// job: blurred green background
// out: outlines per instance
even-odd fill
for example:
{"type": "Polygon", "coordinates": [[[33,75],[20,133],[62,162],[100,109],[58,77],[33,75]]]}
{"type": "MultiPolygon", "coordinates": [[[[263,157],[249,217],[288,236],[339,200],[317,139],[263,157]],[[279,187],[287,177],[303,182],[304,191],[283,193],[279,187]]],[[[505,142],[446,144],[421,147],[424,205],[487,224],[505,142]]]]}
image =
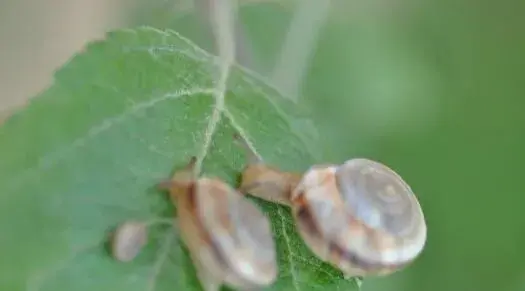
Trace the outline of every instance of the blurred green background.
{"type": "MultiPolygon", "coordinates": [[[[338,162],[351,157],[364,156],[384,162],[399,172],[417,193],[426,215],[429,230],[427,247],[422,256],[410,268],[389,277],[365,280],[364,291],[477,290],[525,290],[525,252],[520,246],[525,240],[525,197],[522,183],[525,173],[522,169],[525,161],[525,65],[525,2],[505,0],[498,2],[463,0],[455,1],[373,0],[369,1],[333,1],[319,33],[299,90],[299,105],[310,110],[319,128],[319,137],[326,142],[325,155],[327,161],[338,162]]],[[[11,102],[15,91],[23,97],[35,94],[31,91],[18,91],[9,78],[18,70],[23,77],[39,68],[21,54],[14,57],[9,52],[24,50],[30,55],[38,53],[40,46],[19,40],[23,31],[36,31],[30,39],[53,44],[55,51],[61,47],[52,31],[43,38],[32,18],[35,13],[59,13],[62,17],[54,25],[60,27],[76,21],[72,13],[89,13],[79,8],[88,2],[69,4],[56,1],[36,12],[32,2],[27,1],[0,2],[3,53],[0,58],[3,63],[0,112],[23,102],[11,102]],[[7,17],[18,10],[19,18],[7,17]]],[[[177,30],[207,49],[214,50],[209,27],[192,1],[136,1],[108,1],[90,11],[92,17],[86,19],[86,26],[92,21],[97,33],[70,32],[82,43],[106,29],[144,24],[177,30]]],[[[239,17],[248,54],[242,62],[263,75],[269,76],[276,63],[290,23],[302,1],[253,1],[240,1],[239,17]]],[[[58,61],[63,62],[74,53],[77,43],[58,61]]],[[[31,86],[31,75],[15,84],[31,86]]]]}

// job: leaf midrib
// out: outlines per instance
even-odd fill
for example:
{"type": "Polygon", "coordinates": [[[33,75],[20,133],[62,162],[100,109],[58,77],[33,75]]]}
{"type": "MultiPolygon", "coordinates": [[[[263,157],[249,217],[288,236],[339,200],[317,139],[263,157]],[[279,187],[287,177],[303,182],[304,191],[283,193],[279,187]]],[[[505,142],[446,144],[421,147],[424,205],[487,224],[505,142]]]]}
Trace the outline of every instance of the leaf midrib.
{"type": "MultiPolygon", "coordinates": [[[[116,116],[107,118],[89,129],[86,134],[72,141],[69,145],[51,153],[45,155],[39,159],[35,166],[25,171],[16,179],[12,180],[11,187],[6,187],[11,191],[26,183],[32,176],[56,164],[73,151],[83,146],[90,140],[110,129],[115,125],[123,122],[129,117],[140,111],[156,106],[160,102],[203,94],[212,95],[215,102],[211,116],[205,130],[205,135],[202,148],[197,156],[198,166],[198,172],[207,155],[218,125],[224,117],[246,142],[251,149],[262,159],[245,130],[237,122],[225,103],[225,95],[227,91],[227,76],[221,76],[221,80],[216,88],[202,88],[184,89],[164,94],[163,96],[138,103],[130,109],[116,116]]],[[[300,290],[299,281],[295,272],[295,264],[292,258],[292,249],[290,239],[285,226],[285,217],[280,207],[276,212],[281,221],[281,229],[288,254],[287,260],[290,267],[291,279],[295,290],[300,290]]],[[[183,50],[172,50],[172,52],[179,53],[191,59],[198,61],[208,58],[214,59],[214,57],[177,33],[172,31],[170,36],[174,36],[182,40],[197,52],[203,54],[202,58],[183,50]]],[[[168,252],[161,251],[152,268],[147,290],[154,290],[156,278],[166,259],[168,252]]],[[[169,232],[162,243],[169,251],[173,246],[175,233],[169,232]]],[[[276,110],[278,114],[287,120],[281,108],[270,98],[266,98],[276,110]]],[[[32,276],[37,275],[41,280],[52,274],[45,272],[48,274],[32,274],[32,276]]],[[[157,32],[166,35],[166,32],[153,29],[157,32]]],[[[225,72],[229,74],[229,67],[225,72]]],[[[75,252],[72,256],[79,255],[75,252]]]]}

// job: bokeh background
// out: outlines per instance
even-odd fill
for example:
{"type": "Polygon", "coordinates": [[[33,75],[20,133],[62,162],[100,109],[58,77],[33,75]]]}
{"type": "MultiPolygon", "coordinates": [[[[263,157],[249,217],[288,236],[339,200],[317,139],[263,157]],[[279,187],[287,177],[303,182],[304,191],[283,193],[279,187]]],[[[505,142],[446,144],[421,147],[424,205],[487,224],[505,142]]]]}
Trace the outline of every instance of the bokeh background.
{"type": "MultiPolygon", "coordinates": [[[[239,0],[238,45],[238,61],[272,80],[289,96],[298,98],[298,105],[310,111],[319,128],[319,138],[326,142],[325,155],[327,161],[337,162],[354,156],[366,156],[389,164],[406,179],[417,193],[426,214],[429,231],[427,247],[420,259],[409,268],[392,276],[366,280],[362,286],[364,291],[479,290],[525,291],[525,194],[524,190],[525,132],[525,2],[514,0],[491,1],[457,0],[393,0],[343,1],[239,0]]],[[[88,41],[103,37],[106,30],[145,24],[161,28],[174,28],[210,51],[214,50],[204,1],[144,0],[90,0],[51,0],[43,2],[24,0],[2,0],[0,8],[0,121],[50,84],[53,72],[88,41]]]]}

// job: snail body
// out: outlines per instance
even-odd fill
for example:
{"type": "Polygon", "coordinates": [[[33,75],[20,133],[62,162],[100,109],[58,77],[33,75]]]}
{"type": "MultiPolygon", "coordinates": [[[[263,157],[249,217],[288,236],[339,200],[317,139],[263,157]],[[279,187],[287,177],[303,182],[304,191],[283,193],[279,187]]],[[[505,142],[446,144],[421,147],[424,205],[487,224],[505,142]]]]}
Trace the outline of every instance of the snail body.
{"type": "Polygon", "coordinates": [[[304,174],[284,172],[265,164],[244,144],[249,156],[250,161],[244,169],[239,190],[244,193],[248,193],[265,200],[276,202],[290,207],[299,233],[305,243],[316,256],[340,269],[348,277],[378,275],[386,275],[406,267],[419,256],[425,245],[427,231],[424,216],[417,198],[409,187],[398,174],[383,164],[367,159],[351,159],[340,165],[313,165],[304,174]]]}
{"type": "Polygon", "coordinates": [[[178,214],[178,222],[182,240],[188,249],[201,283],[206,291],[218,290],[223,283],[240,290],[254,289],[272,284],[277,276],[277,267],[275,247],[269,221],[262,211],[235,190],[219,179],[203,177],[198,179],[194,177],[192,170],[195,161],[193,158],[187,168],[176,173],[171,180],[163,184],[163,188],[169,188],[171,198],[177,204],[178,214]]]}

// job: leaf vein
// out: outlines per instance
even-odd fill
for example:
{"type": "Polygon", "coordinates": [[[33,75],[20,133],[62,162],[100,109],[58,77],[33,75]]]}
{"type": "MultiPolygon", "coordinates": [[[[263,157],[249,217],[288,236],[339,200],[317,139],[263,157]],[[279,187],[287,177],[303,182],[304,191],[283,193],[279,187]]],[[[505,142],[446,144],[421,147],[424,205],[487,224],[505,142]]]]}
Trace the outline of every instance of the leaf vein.
{"type": "Polygon", "coordinates": [[[292,258],[295,254],[292,251],[291,242],[286,230],[284,215],[282,212],[282,208],[278,206],[277,211],[277,212],[281,219],[281,223],[282,231],[284,239],[288,254],[290,269],[290,273],[292,280],[293,285],[295,290],[299,290],[299,287],[298,280],[295,268],[295,264],[292,258]]]}
{"type": "Polygon", "coordinates": [[[175,232],[171,229],[170,233],[166,235],[163,244],[162,248],[160,252],[152,269],[152,272],[149,277],[148,282],[148,286],[147,291],[152,291],[155,289],[157,277],[158,277],[167,258],[171,247],[175,237],[175,232]]]}
{"type": "Polygon", "coordinates": [[[166,52],[171,53],[178,54],[200,63],[206,63],[213,60],[213,57],[210,57],[210,55],[199,55],[193,52],[183,49],[171,44],[164,44],[166,45],[134,46],[124,46],[122,50],[125,52],[147,52],[153,57],[155,61],[159,61],[158,58],[157,52],[166,52]]]}
{"type": "Polygon", "coordinates": [[[200,173],[202,166],[202,164],[208,152],[212,142],[213,136],[219,123],[221,119],[221,113],[223,109],[224,105],[224,93],[215,93],[215,105],[211,116],[205,131],[203,145],[198,155],[197,156],[197,160],[195,166],[195,172],[200,173]]]}
{"type": "Polygon", "coordinates": [[[219,74],[219,78],[217,82],[216,89],[213,95],[215,98],[215,105],[209,122],[205,132],[205,137],[203,146],[197,158],[195,166],[195,172],[200,173],[202,166],[202,164],[206,156],[210,146],[212,142],[212,138],[221,119],[223,111],[225,107],[225,97],[227,90],[227,83],[229,76],[230,71],[232,64],[231,60],[227,59],[221,63],[219,74]]]}
{"type": "Polygon", "coordinates": [[[226,106],[223,110],[223,113],[225,116],[230,122],[232,126],[238,133],[243,140],[244,140],[246,144],[252,152],[256,155],[258,159],[263,160],[261,156],[257,151],[250,138],[244,129],[236,121],[233,115],[228,109],[226,106]]]}
{"type": "Polygon", "coordinates": [[[198,88],[190,90],[182,89],[172,93],[165,94],[161,97],[138,103],[129,110],[116,116],[111,117],[104,120],[98,124],[91,127],[86,134],[71,142],[71,144],[53,152],[45,155],[36,161],[36,166],[29,168],[20,175],[18,179],[13,179],[11,185],[13,191],[19,187],[25,185],[27,180],[29,180],[40,171],[48,169],[55,165],[70,154],[75,150],[82,147],[90,140],[102,133],[110,129],[117,124],[121,123],[134,114],[140,111],[152,107],[161,102],[172,99],[178,99],[187,96],[193,96],[197,94],[213,94],[216,90],[207,88],[198,88]]]}
{"type": "Polygon", "coordinates": [[[317,272],[320,272],[326,275],[331,279],[338,279],[339,277],[331,273],[330,273],[324,269],[322,264],[313,264],[312,261],[300,256],[296,254],[292,254],[293,258],[298,261],[300,261],[304,264],[309,266],[311,268],[315,268],[316,273],[317,272]]]}
{"type": "MultiPolygon", "coordinates": [[[[287,249],[288,254],[288,262],[290,266],[290,273],[293,283],[295,290],[299,290],[297,275],[295,271],[295,264],[293,261],[292,257],[297,257],[292,251],[291,242],[286,230],[286,220],[280,205],[276,205],[277,207],[277,214],[280,218],[282,233],[287,249]]],[[[230,122],[232,126],[244,140],[248,146],[259,159],[264,160],[257,151],[255,147],[251,141],[248,135],[244,130],[241,125],[236,122],[235,118],[231,112],[225,107],[223,110],[223,113],[230,122]]]]}

